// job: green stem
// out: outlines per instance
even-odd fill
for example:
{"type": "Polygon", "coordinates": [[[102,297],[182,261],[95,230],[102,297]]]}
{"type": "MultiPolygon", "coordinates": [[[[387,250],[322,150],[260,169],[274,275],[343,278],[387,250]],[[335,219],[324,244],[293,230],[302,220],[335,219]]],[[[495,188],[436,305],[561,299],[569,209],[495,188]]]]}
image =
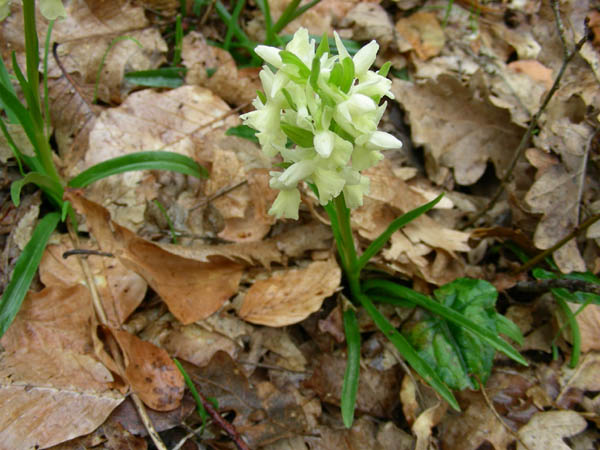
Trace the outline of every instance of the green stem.
{"type": "Polygon", "coordinates": [[[37,107],[38,112],[40,110],[39,89],[39,43],[37,34],[35,12],[35,5],[34,0],[23,0],[23,6],[24,28],[26,51],[26,69],[28,81],[30,87],[34,98],[34,105],[29,105],[31,109],[37,107]]]}

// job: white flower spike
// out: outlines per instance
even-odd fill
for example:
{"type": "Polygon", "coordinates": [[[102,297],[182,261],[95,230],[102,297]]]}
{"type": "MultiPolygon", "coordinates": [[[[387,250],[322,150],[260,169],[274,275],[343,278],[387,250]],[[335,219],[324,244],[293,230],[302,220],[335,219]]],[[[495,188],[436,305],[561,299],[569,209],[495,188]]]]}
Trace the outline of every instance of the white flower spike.
{"type": "Polygon", "coordinates": [[[393,136],[376,129],[387,105],[378,105],[383,97],[393,98],[390,81],[386,77],[389,63],[378,72],[368,70],[375,60],[379,46],[374,40],[351,57],[336,32],[334,36],[338,55],[331,54],[327,40],[322,40],[318,48],[306,29],[300,27],[284,50],[260,45],[254,51],[272,67],[265,65],[260,75],[264,90],[254,102],[256,110],[241,116],[245,124],[257,130],[257,137],[264,152],[271,157],[279,155],[283,161],[284,171],[271,172],[271,187],[280,191],[269,212],[277,217],[297,219],[300,202],[300,193],[297,187],[303,180],[312,184],[318,189],[320,203],[324,205],[343,193],[347,204],[351,209],[362,205],[363,197],[369,191],[369,179],[359,172],[375,165],[382,157],[381,150],[399,148],[403,144],[393,136]]]}

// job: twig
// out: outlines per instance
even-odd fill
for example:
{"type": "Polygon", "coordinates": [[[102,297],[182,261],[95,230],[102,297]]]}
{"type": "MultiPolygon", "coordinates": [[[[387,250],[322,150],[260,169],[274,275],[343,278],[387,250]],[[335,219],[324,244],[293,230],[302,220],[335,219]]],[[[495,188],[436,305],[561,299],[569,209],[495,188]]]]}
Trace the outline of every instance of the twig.
{"type": "Polygon", "coordinates": [[[190,207],[190,212],[200,207],[206,206],[207,204],[224,195],[248,183],[247,179],[232,185],[226,186],[220,189],[216,192],[210,196],[202,200],[191,208],[190,207]]]}
{"type": "Polygon", "coordinates": [[[202,402],[204,408],[209,414],[215,423],[223,429],[234,443],[239,450],[250,450],[248,446],[245,442],[241,437],[234,426],[229,422],[224,419],[215,408],[204,396],[200,390],[196,391],[202,402]]]}
{"type": "MultiPolygon", "coordinates": [[[[90,292],[93,304],[96,314],[102,325],[109,327],[107,315],[103,308],[94,278],[87,260],[82,255],[78,255],[78,261],[86,280],[86,284],[90,292]]],[[[136,393],[132,392],[131,397],[133,401],[141,420],[158,450],[167,450],[166,446],[163,442],[155,429],[143,403],[136,393]]],[[[117,367],[120,376],[125,379],[125,364],[117,343],[111,334],[108,338],[109,349],[117,367]]],[[[69,224],[69,234],[74,247],[80,247],[79,237],[69,224]]]]}
{"type": "Polygon", "coordinates": [[[580,234],[600,219],[600,214],[596,214],[591,216],[585,221],[577,227],[564,238],[551,247],[540,253],[513,271],[512,274],[515,274],[529,270],[561,247],[567,242],[580,234]]]}
{"type": "Polygon", "coordinates": [[[600,285],[581,280],[567,279],[544,279],[540,280],[521,281],[516,284],[513,288],[519,291],[536,294],[543,293],[555,288],[564,288],[570,291],[579,291],[588,292],[600,295],[600,285]]]}
{"type": "MultiPolygon", "coordinates": [[[[562,65],[557,75],[551,88],[546,95],[540,107],[532,119],[516,150],[508,168],[505,174],[501,180],[500,185],[484,209],[478,213],[464,225],[460,228],[463,230],[471,226],[492,209],[504,191],[508,182],[512,176],[516,164],[526,149],[532,136],[534,131],[537,127],[539,119],[557,90],[568,65],[576,54],[578,53],[589,38],[588,26],[586,21],[584,35],[576,44],[572,51],[566,50],[562,65]]],[[[563,35],[560,40],[564,39],[563,35]]],[[[557,2],[553,0],[553,4],[557,2]]]]}
{"type": "Polygon", "coordinates": [[[112,253],[89,249],[84,249],[76,248],[71,250],[65,251],[62,256],[64,260],[71,256],[77,255],[82,256],[87,256],[91,255],[107,257],[115,257],[112,253]]]}
{"type": "Polygon", "coordinates": [[[589,156],[589,153],[593,142],[600,131],[600,128],[597,128],[590,137],[588,141],[582,158],[581,167],[579,174],[580,177],[578,185],[577,202],[577,206],[576,217],[579,222],[580,213],[581,201],[585,184],[585,177],[587,170],[586,168],[589,156]]]}
{"type": "Polygon", "coordinates": [[[79,96],[88,107],[91,113],[95,116],[96,114],[94,107],[92,104],[81,91],[79,85],[75,82],[71,76],[67,71],[63,65],[58,55],[57,50],[59,43],[55,42],[52,48],[52,53],[56,63],[60,69],[62,73],[79,96]]]}
{"type": "Polygon", "coordinates": [[[531,450],[522,440],[519,435],[508,426],[504,420],[496,410],[488,396],[483,384],[477,375],[476,378],[479,384],[481,393],[482,393],[485,402],[492,412],[495,417],[508,432],[527,450],[531,450]]]}

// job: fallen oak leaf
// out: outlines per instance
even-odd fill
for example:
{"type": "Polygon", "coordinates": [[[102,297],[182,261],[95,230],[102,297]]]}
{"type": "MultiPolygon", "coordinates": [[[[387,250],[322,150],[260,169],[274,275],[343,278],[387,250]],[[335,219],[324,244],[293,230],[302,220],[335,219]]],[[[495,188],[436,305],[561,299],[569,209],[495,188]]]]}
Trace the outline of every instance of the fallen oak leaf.
{"type": "MultiPolygon", "coordinates": [[[[558,450],[568,450],[572,448],[563,441],[564,437],[572,436],[581,432],[587,428],[587,421],[578,413],[574,411],[549,411],[536,413],[527,424],[520,429],[518,433],[522,441],[531,450],[551,449],[558,450]]],[[[526,447],[519,442],[517,446],[517,450],[524,450],[526,447]]]]}
{"type": "Polygon", "coordinates": [[[101,250],[110,252],[119,258],[124,265],[142,276],[166,303],[169,309],[178,320],[184,324],[189,324],[205,318],[217,311],[227,299],[236,293],[243,273],[243,266],[223,257],[208,257],[206,262],[186,258],[170,253],[154,243],[142,239],[126,228],[111,220],[108,211],[100,205],[84,198],[80,191],[71,190],[65,193],[65,198],[71,202],[77,211],[86,216],[88,228],[96,239],[101,250]]]}
{"type": "Polygon", "coordinates": [[[160,411],[167,411],[177,408],[180,404],[183,397],[185,384],[183,377],[166,351],[149,342],[144,341],[125,331],[113,329],[109,329],[110,333],[114,336],[123,352],[125,357],[125,375],[133,390],[148,407],[160,411]]]}
{"type": "Polygon", "coordinates": [[[326,261],[316,261],[301,269],[289,269],[275,273],[267,279],[258,281],[253,284],[246,294],[238,316],[251,323],[277,327],[290,325],[301,321],[320,308],[324,299],[332,295],[339,286],[341,279],[341,271],[334,258],[330,258],[326,261]]]}

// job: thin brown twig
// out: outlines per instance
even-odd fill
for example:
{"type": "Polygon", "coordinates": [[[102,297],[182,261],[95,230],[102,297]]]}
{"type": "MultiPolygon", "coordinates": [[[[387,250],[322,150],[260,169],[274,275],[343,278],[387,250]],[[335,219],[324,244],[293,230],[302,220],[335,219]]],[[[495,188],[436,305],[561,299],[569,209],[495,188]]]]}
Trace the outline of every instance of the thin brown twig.
{"type": "Polygon", "coordinates": [[[517,274],[529,270],[561,247],[570,240],[576,237],[583,232],[600,219],[600,214],[596,214],[591,216],[578,226],[566,236],[551,247],[540,253],[513,271],[512,274],[517,274]]]}
{"type": "Polygon", "coordinates": [[[522,137],[506,172],[501,180],[500,185],[486,206],[465,224],[460,228],[463,230],[471,226],[492,209],[504,191],[512,175],[517,163],[526,149],[534,132],[537,127],[539,119],[549,103],[558,89],[562,78],[568,65],[574,57],[578,53],[589,38],[589,35],[586,22],[586,29],[584,35],[576,44],[573,50],[567,52],[560,69],[551,88],[546,95],[541,105],[536,113],[532,118],[526,131],[522,137]]]}
{"type": "Polygon", "coordinates": [[[81,256],[91,256],[89,255],[108,257],[115,257],[112,253],[89,249],[84,249],[77,248],[63,252],[62,259],[67,259],[68,257],[76,255],[81,256]]]}
{"type": "Polygon", "coordinates": [[[197,390],[198,395],[200,398],[204,408],[209,414],[215,423],[223,429],[234,443],[239,450],[250,450],[248,446],[237,431],[235,427],[229,422],[224,419],[211,403],[204,396],[200,390],[197,390]]]}
{"type": "Polygon", "coordinates": [[[580,291],[592,293],[600,295],[600,285],[581,280],[571,279],[543,279],[539,280],[519,281],[513,288],[519,291],[530,293],[539,294],[550,291],[551,289],[560,288],[564,288],[570,291],[580,291]]]}
{"type": "Polygon", "coordinates": [[[248,180],[244,180],[232,185],[226,186],[220,189],[216,192],[210,196],[202,200],[192,207],[191,206],[190,211],[192,211],[200,207],[206,206],[207,204],[224,195],[246,184],[247,184],[248,180]]]}
{"type": "Polygon", "coordinates": [[[79,96],[88,107],[91,113],[95,116],[96,114],[94,107],[92,104],[81,91],[79,86],[74,80],[63,65],[57,53],[57,49],[60,44],[58,42],[54,42],[52,49],[52,53],[56,63],[60,69],[63,75],[79,96]]]}

